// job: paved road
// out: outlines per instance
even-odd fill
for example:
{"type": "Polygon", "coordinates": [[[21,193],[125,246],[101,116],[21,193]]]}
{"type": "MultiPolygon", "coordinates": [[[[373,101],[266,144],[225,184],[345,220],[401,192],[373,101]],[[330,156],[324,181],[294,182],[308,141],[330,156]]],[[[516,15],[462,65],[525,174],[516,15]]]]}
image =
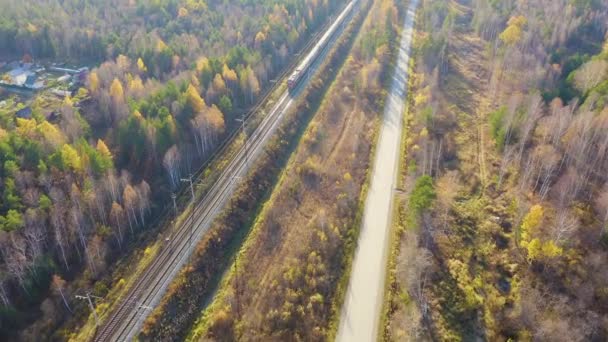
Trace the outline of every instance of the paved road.
{"type": "Polygon", "coordinates": [[[375,341],[378,335],[378,328],[380,313],[383,301],[383,295],[388,249],[389,228],[392,221],[392,200],[397,178],[402,127],[402,118],[407,87],[409,55],[416,9],[419,0],[412,0],[408,8],[399,50],[397,69],[393,77],[391,88],[387,101],[379,139],[377,147],[371,184],[367,197],[361,230],[350,281],[341,315],[337,341],[342,342],[375,341]]]}
{"type": "Polygon", "coordinates": [[[285,114],[303,88],[308,85],[310,76],[316,71],[332,46],[343,32],[345,27],[359,7],[354,5],[360,1],[355,0],[345,7],[342,13],[313,47],[310,54],[319,52],[319,46],[327,42],[326,48],[321,49],[319,56],[311,65],[305,77],[291,94],[286,91],[247,140],[246,146],[237,153],[199,204],[195,207],[193,225],[187,219],[153,262],[138,279],[125,298],[110,316],[95,336],[94,341],[130,341],[139,331],[145,319],[154,307],[158,304],[169,284],[191,255],[198,241],[204,236],[214,219],[233,194],[239,179],[246,174],[251,162],[262,152],[265,144],[277,129],[285,114]]]}

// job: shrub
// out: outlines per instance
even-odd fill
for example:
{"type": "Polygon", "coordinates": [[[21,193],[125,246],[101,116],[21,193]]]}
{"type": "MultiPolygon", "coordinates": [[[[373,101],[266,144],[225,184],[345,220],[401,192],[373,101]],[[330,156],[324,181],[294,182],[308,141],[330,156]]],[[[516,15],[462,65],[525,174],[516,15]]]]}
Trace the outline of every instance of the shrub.
{"type": "Polygon", "coordinates": [[[417,215],[421,214],[423,210],[430,208],[436,196],[434,187],[431,176],[425,175],[418,178],[416,182],[413,190],[410,197],[410,207],[417,215]]]}
{"type": "Polygon", "coordinates": [[[506,113],[506,107],[502,107],[495,111],[490,114],[489,118],[491,129],[491,134],[496,143],[496,147],[500,150],[504,148],[506,132],[503,126],[503,119],[506,113]]]}

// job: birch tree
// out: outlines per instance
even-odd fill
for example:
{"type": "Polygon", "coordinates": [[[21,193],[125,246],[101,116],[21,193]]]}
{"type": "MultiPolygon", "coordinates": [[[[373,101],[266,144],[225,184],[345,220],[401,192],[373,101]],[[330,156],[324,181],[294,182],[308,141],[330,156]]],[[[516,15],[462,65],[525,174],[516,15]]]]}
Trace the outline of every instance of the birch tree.
{"type": "Polygon", "coordinates": [[[72,311],[66,298],[64,291],[65,291],[65,287],[66,281],[61,278],[60,276],[56,274],[52,276],[52,281],[51,283],[53,291],[54,291],[60,295],[65,306],[68,310],[69,312],[73,312],[72,311]]]}
{"type": "Polygon", "coordinates": [[[179,151],[176,145],[174,145],[167,150],[163,159],[163,165],[165,168],[169,177],[170,184],[173,189],[176,189],[179,182],[180,172],[180,164],[181,156],[179,151]]]}

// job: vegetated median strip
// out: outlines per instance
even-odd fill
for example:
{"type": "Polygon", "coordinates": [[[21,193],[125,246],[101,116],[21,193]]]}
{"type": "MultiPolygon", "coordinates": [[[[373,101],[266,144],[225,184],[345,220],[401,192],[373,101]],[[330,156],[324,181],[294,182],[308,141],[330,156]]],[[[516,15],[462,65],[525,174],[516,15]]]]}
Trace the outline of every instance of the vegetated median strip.
{"type": "MultiPolygon", "coordinates": [[[[377,341],[388,341],[386,333],[388,328],[389,320],[389,315],[392,309],[390,306],[392,298],[396,295],[392,287],[395,277],[397,257],[399,253],[400,239],[403,231],[406,227],[405,216],[402,215],[407,205],[407,199],[406,178],[409,172],[407,168],[408,150],[412,140],[408,137],[410,130],[410,126],[413,119],[413,113],[412,109],[414,98],[413,94],[414,78],[416,60],[413,56],[409,61],[408,70],[409,77],[408,82],[408,89],[402,122],[403,128],[401,140],[398,176],[393,201],[397,204],[393,206],[392,215],[392,221],[389,233],[387,269],[385,277],[384,288],[384,297],[382,305],[379,327],[377,337],[377,341]]],[[[418,38],[415,29],[414,30],[411,46],[416,46],[416,42],[418,38]]]]}
{"type": "MultiPolygon", "coordinates": [[[[165,233],[159,231],[158,237],[149,245],[150,238],[145,239],[142,247],[134,250],[126,260],[136,260],[135,272],[130,272],[133,268],[130,261],[126,261],[124,267],[117,266],[117,273],[121,275],[127,274],[127,276],[113,276],[115,283],[109,295],[104,296],[103,303],[98,305],[96,310],[101,324],[105,321],[113,306],[121,302],[134,282],[156,257],[158,252],[165,241],[164,237],[173,235],[182,222],[187,222],[190,213],[198,208],[192,208],[190,190],[189,186],[183,186],[178,192],[176,200],[178,209],[181,213],[173,223],[169,218],[173,210],[172,206],[163,210],[163,214],[159,215],[156,221],[150,224],[156,228],[171,225],[169,231],[165,233]]],[[[240,129],[236,129],[231,135],[227,137],[216,151],[193,175],[193,181],[195,185],[195,195],[197,199],[201,199],[215,182],[232,157],[237,153],[244,143],[244,134],[240,129]]],[[[266,115],[267,109],[272,107],[277,99],[278,94],[283,94],[286,88],[284,81],[291,71],[298,64],[299,58],[292,62],[278,78],[275,86],[269,88],[258,103],[247,113],[248,130],[260,123],[266,115]]],[[[79,334],[70,338],[78,341],[83,341],[91,339],[95,331],[96,322],[93,314],[89,316],[85,324],[79,330],[79,334]]],[[[329,22],[318,30],[300,52],[306,51],[316,42],[316,37],[328,27],[333,22],[329,22]]]]}
{"type": "MultiPolygon", "coordinates": [[[[386,267],[387,269],[384,286],[384,296],[377,339],[379,341],[388,341],[386,333],[388,328],[389,320],[389,315],[392,308],[390,307],[392,298],[396,295],[392,287],[395,277],[397,257],[399,253],[400,242],[402,233],[406,228],[406,221],[402,211],[407,209],[407,190],[405,189],[406,181],[405,179],[409,173],[407,167],[408,154],[407,152],[410,145],[410,140],[408,137],[413,114],[412,110],[413,98],[413,77],[410,77],[408,84],[409,91],[407,95],[403,118],[403,130],[401,140],[399,167],[397,183],[397,191],[394,195],[393,201],[397,204],[393,208],[391,229],[389,233],[389,253],[386,267]]],[[[414,74],[415,59],[411,58],[408,68],[410,76],[414,74]]],[[[412,44],[415,45],[416,37],[415,35],[412,44]]]]}
{"type": "MultiPolygon", "coordinates": [[[[235,251],[251,226],[251,222],[268,192],[273,186],[276,177],[282,168],[287,157],[293,149],[304,126],[302,122],[308,122],[313,112],[305,101],[298,101],[297,110],[288,112],[288,116],[281,126],[279,135],[269,144],[263,157],[254,167],[254,172],[247,177],[220,217],[216,219],[207,237],[199,244],[191,267],[182,270],[174,283],[163,298],[161,303],[145,323],[141,339],[175,338],[175,336],[181,336],[194,318],[189,316],[200,312],[200,306],[204,304],[206,297],[213,293],[222,270],[226,269],[235,251]]],[[[330,56],[331,62],[323,63],[321,74],[324,78],[333,74],[331,67],[337,59],[342,58],[340,54],[333,52],[330,56]]],[[[315,79],[312,93],[317,97],[326,87],[317,87],[315,79]]],[[[341,38],[337,51],[342,52],[344,43],[341,38]]]]}
{"type": "MultiPolygon", "coordinates": [[[[382,299],[381,301],[387,256],[388,235],[390,219],[387,218],[392,212],[392,200],[398,167],[399,151],[401,144],[401,130],[403,107],[403,101],[401,97],[405,95],[408,75],[403,75],[403,79],[399,79],[396,73],[389,97],[389,102],[385,110],[385,115],[374,166],[374,174],[371,185],[372,189],[366,201],[366,205],[361,232],[355,258],[350,282],[341,316],[340,326],[337,341],[366,341],[375,339],[377,335],[382,299]],[[377,226],[380,231],[371,231],[377,226]]],[[[409,50],[412,36],[415,11],[419,0],[413,0],[409,5],[404,24],[404,29],[399,50],[398,67],[407,72],[409,60],[409,50]]]]}

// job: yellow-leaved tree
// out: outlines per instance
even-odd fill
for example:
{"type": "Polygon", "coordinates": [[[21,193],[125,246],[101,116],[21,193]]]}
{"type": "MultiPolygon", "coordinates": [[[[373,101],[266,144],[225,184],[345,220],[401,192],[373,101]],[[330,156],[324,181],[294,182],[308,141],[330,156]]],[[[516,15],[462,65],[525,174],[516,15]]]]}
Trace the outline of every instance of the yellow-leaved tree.
{"type": "Polygon", "coordinates": [[[203,71],[205,69],[209,66],[209,60],[205,57],[201,57],[197,59],[196,64],[196,71],[199,72],[203,71]]]}
{"type": "Polygon", "coordinates": [[[110,95],[114,101],[118,102],[124,100],[124,92],[122,84],[119,79],[115,78],[112,83],[110,89],[110,95]]]}
{"type": "Polygon", "coordinates": [[[542,258],[551,258],[559,256],[563,253],[563,248],[555,244],[555,241],[542,241],[540,237],[534,237],[536,236],[544,218],[544,210],[542,206],[538,205],[534,205],[525,217],[520,228],[520,245],[526,249],[527,255],[527,260],[532,261],[542,258]]]}
{"type": "Polygon", "coordinates": [[[142,91],[143,93],[144,87],[142,79],[139,76],[135,76],[129,83],[128,85],[129,91],[133,94],[141,94],[142,91]]]}
{"type": "Polygon", "coordinates": [[[215,75],[215,76],[212,84],[215,91],[221,94],[225,93],[226,89],[226,85],[222,76],[219,73],[215,75]]]}
{"type": "Polygon", "coordinates": [[[167,47],[167,46],[163,40],[159,38],[157,42],[156,47],[157,52],[161,52],[168,48],[167,47]]]}
{"type": "Polygon", "coordinates": [[[136,110],[131,114],[139,121],[137,122],[143,123],[145,120],[142,114],[137,110],[136,110]]]}
{"type": "Polygon", "coordinates": [[[191,111],[190,115],[194,115],[201,112],[205,109],[206,105],[204,100],[202,99],[197,90],[191,83],[186,91],[187,105],[191,111]]]}
{"type": "Polygon", "coordinates": [[[140,72],[144,73],[148,71],[147,67],[144,62],[141,58],[138,58],[137,63],[138,68],[140,72]]]}
{"type": "Polygon", "coordinates": [[[538,205],[533,205],[527,215],[525,216],[521,226],[520,233],[520,238],[522,246],[530,241],[531,235],[539,226],[542,221],[544,214],[544,210],[542,206],[538,205]]]}
{"type": "Polygon", "coordinates": [[[92,71],[89,75],[88,79],[89,81],[89,88],[92,92],[96,92],[99,88],[99,79],[97,73],[94,71],[92,71]]]}
{"type": "Polygon", "coordinates": [[[17,129],[17,133],[21,136],[25,137],[32,138],[36,131],[37,124],[35,120],[31,119],[18,118],[16,119],[17,129]]]}
{"type": "Polygon", "coordinates": [[[63,134],[56,126],[52,124],[47,121],[44,121],[38,125],[37,129],[38,133],[42,135],[47,143],[53,147],[57,147],[65,142],[65,138],[63,134]]]}
{"type": "Polygon", "coordinates": [[[224,63],[222,72],[222,76],[224,80],[230,88],[234,89],[234,88],[238,83],[238,77],[235,71],[231,69],[225,64],[224,63]]]}
{"type": "Polygon", "coordinates": [[[73,147],[68,144],[64,144],[60,151],[60,155],[64,166],[69,168],[74,171],[78,172],[82,171],[83,165],[80,157],[77,151],[73,147]]]}
{"type": "Polygon", "coordinates": [[[206,118],[206,119],[209,124],[213,129],[216,134],[222,134],[224,130],[224,118],[222,113],[217,106],[213,105],[212,106],[212,107],[207,110],[205,114],[206,118]]]}
{"type": "Polygon", "coordinates": [[[513,45],[517,43],[521,40],[523,32],[523,27],[527,24],[527,19],[523,16],[514,16],[509,19],[507,28],[498,36],[506,45],[513,45]]]}
{"type": "Polygon", "coordinates": [[[188,16],[188,10],[186,8],[182,7],[180,7],[178,11],[178,17],[184,17],[188,16]]]}
{"type": "Polygon", "coordinates": [[[266,35],[264,32],[260,31],[256,34],[254,42],[256,49],[259,49],[266,39],[266,35]]]}
{"type": "Polygon", "coordinates": [[[97,149],[102,156],[106,158],[112,159],[112,154],[111,152],[105,143],[102,139],[98,139],[97,144],[97,149]]]}

